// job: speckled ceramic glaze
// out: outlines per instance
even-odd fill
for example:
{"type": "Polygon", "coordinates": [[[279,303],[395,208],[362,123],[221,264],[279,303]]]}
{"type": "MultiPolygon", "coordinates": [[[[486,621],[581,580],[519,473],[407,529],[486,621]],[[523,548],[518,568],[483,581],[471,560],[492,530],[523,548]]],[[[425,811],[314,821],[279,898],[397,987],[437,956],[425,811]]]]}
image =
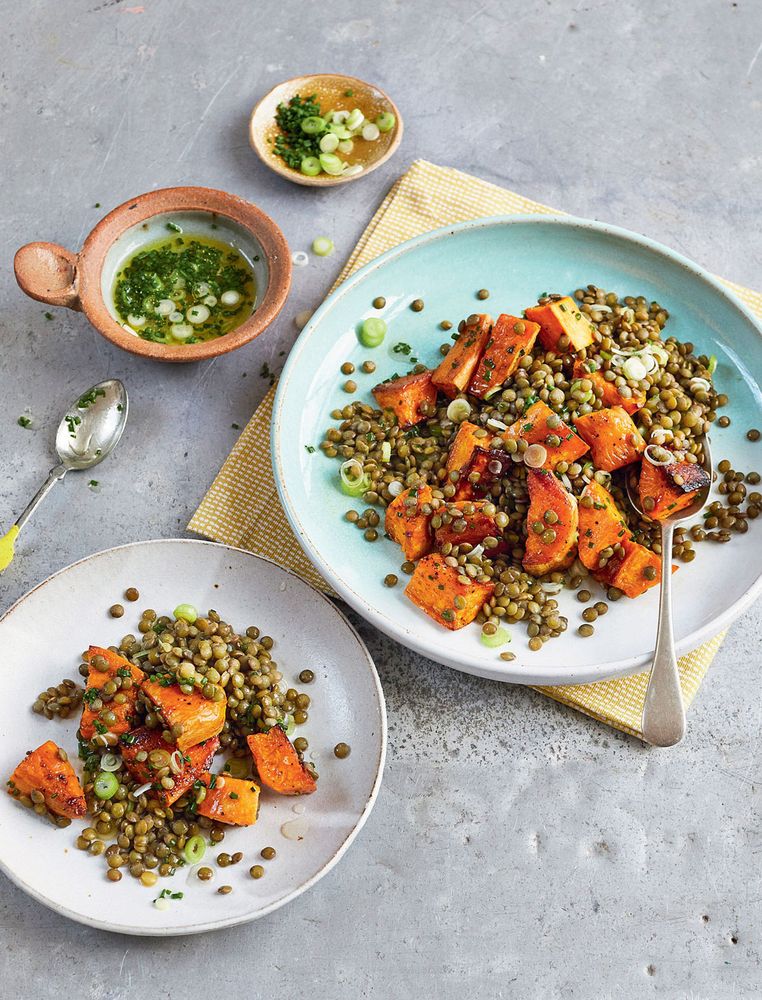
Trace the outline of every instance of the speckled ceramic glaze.
{"type": "MultiPolygon", "coordinates": [[[[7,654],[0,669],[9,676],[13,662],[13,697],[0,700],[0,771],[4,781],[27,751],[52,738],[76,761],[78,717],[50,722],[30,710],[38,693],[65,676],[76,678],[81,651],[91,644],[118,644],[125,633],[135,630],[142,608],[152,607],[163,613],[186,601],[203,610],[213,607],[239,629],[254,624],[274,639],[273,655],[289,686],[307,666],[314,671],[308,722],[298,731],[309,740],[308,755],[320,775],[317,792],[305,797],[280,796],[263,788],[258,820],[252,827],[226,828],[225,851],[244,853],[244,862],[202,883],[188,867],[148,889],[127,874],[117,887],[105,878],[104,860],[78,850],[75,843],[82,821],[60,831],[0,791],[0,868],[29,895],[66,917],[109,931],[156,936],[197,933],[244,923],[273,911],[311,887],[339,861],[364,824],[374,804],[382,778],[386,745],[386,718],[383,694],[373,662],[361,639],[330,600],[290,572],[247,552],[208,542],[168,539],[131,544],[95,554],[57,573],[17,602],[0,620],[0,644],[7,654]],[[121,599],[126,586],[136,586],[142,596],[118,622],[107,615],[108,604],[121,599]],[[278,860],[266,863],[266,877],[256,881],[247,874],[266,844],[275,847],[278,860]],[[163,912],[153,907],[153,900],[163,887],[185,895],[163,912]],[[299,818],[303,840],[288,839],[280,828],[299,818]],[[342,740],[352,747],[350,758],[338,760],[332,750],[342,740]],[[225,897],[215,891],[224,882],[234,887],[225,897]]],[[[215,848],[208,846],[204,863],[214,865],[215,848]]],[[[221,772],[223,757],[217,756],[211,770],[221,772]]]]}
{"type": "Polygon", "coordinates": [[[291,279],[291,261],[287,242],[275,222],[253,204],[223,191],[200,187],[174,187],[151,192],[127,201],[106,215],[87,237],[80,253],[73,253],[56,244],[37,242],[25,245],[15,254],[14,267],[17,282],[24,292],[39,301],[83,311],[91,323],[107,339],[131,353],[167,362],[189,362],[215,357],[247,344],[265,330],[278,314],[287,297],[291,279]],[[114,311],[112,292],[116,273],[135,251],[167,234],[167,223],[179,224],[186,234],[211,236],[238,249],[252,266],[258,290],[253,313],[239,326],[222,337],[189,345],[162,345],[139,337],[126,329],[114,311]]]}
{"type": "Polygon", "coordinates": [[[379,88],[355,77],[335,74],[319,74],[292,78],[276,86],[261,99],[251,113],[249,125],[250,143],[261,160],[276,173],[297,184],[315,187],[331,187],[359,180],[380,166],[392,156],[401,142],[404,126],[399,110],[389,96],[379,88]],[[371,122],[382,112],[392,112],[396,119],[395,127],[372,142],[357,139],[351,154],[341,156],[348,164],[362,164],[363,172],[347,176],[332,176],[325,173],[309,176],[287,166],[283,160],[273,152],[273,141],[280,132],[274,118],[279,103],[286,103],[297,94],[303,97],[315,94],[322,110],[351,110],[358,106],[371,122]],[[346,91],[352,91],[351,96],[346,96],[346,91]]]}
{"type": "MultiPolygon", "coordinates": [[[[441,359],[439,345],[449,336],[437,328],[441,320],[457,321],[478,309],[517,314],[545,291],[569,292],[590,281],[622,295],[639,294],[659,301],[671,314],[666,332],[719,359],[714,383],[730,397],[731,427],[711,431],[715,461],[728,457],[736,469],[761,468],[760,446],[745,439],[745,430],[761,423],[762,343],[758,321],[714,278],[680,255],[643,237],[601,224],[567,217],[519,216],[473,221],[423,235],[377,258],[341,285],[308,322],[289,357],[278,387],[273,423],[273,463],[282,501],[295,534],[320,572],[355,609],[383,631],[425,656],[460,670],[511,682],[542,684],[588,682],[645,669],[653,651],[657,618],[658,591],[612,604],[590,639],[576,636],[582,607],[568,591],[559,595],[560,613],[569,618],[568,632],[534,652],[529,651],[524,627],[511,625],[513,662],[505,662],[480,643],[477,626],[449,633],[405,599],[401,549],[383,537],[371,545],[342,518],[346,510],[363,504],[340,493],[337,463],[316,450],[331,422],[330,411],[356,398],[373,402],[369,389],[379,381],[410,369],[406,356],[392,350],[397,342],[411,344],[413,356],[433,368],[441,359]],[[359,345],[357,325],[369,315],[383,315],[389,327],[384,344],[373,351],[359,345]],[[341,364],[354,362],[358,392],[350,398],[342,389],[341,364]],[[392,571],[402,578],[397,588],[384,587],[383,578],[392,571]],[[377,364],[373,375],[362,375],[361,363],[370,358],[377,364]],[[423,298],[425,309],[416,314],[408,307],[414,298],[423,298]],[[384,296],[387,304],[381,314],[371,306],[375,297],[384,296]],[[490,290],[488,302],[478,302],[475,292],[482,287],[490,290]]],[[[762,519],[749,522],[749,533],[727,545],[701,544],[694,563],[681,565],[672,582],[677,650],[683,654],[728,626],[762,590],[762,519]]],[[[606,596],[594,585],[595,601],[606,596]]]]}

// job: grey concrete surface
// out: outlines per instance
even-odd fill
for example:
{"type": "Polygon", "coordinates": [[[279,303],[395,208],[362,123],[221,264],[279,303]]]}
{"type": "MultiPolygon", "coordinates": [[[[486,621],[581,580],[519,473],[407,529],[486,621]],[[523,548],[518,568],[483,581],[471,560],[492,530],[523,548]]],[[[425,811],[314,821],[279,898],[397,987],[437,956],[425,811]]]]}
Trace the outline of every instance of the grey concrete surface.
{"type": "MultiPolygon", "coordinates": [[[[21,540],[18,562],[0,580],[2,607],[57,568],[99,548],[136,539],[180,534],[226,453],[267,387],[258,374],[264,362],[277,371],[296,335],[292,316],[320,300],[389,184],[416,156],[449,163],[568,211],[640,230],[736,281],[761,287],[762,7],[758,0],[441,0],[280,0],[125,0],[3,1],[0,40],[0,286],[0,523],[11,523],[50,465],[53,422],[71,397],[100,377],[120,376],[134,402],[130,425],[116,456],[101,467],[98,495],[76,476],[54,494],[21,540]],[[74,313],[47,309],[19,294],[11,274],[12,253],[24,241],[47,238],[76,249],[104,210],[144,190],[179,183],[216,185],[251,199],[276,218],[296,250],[317,234],[332,234],[338,253],[297,272],[288,306],[267,336],[229,357],[203,365],[169,367],[142,362],[113,348],[74,313]],[[298,73],[335,68],[376,81],[398,99],[408,126],[397,158],[359,184],[322,194],[292,186],[266,171],[248,148],[245,125],[252,103],[276,82],[298,73]],[[31,432],[15,424],[25,411],[34,417],[31,432]]],[[[298,902],[255,924],[200,939],[153,941],[108,936],[59,919],[0,878],[0,998],[111,1000],[247,996],[323,1000],[451,998],[752,998],[761,996],[762,882],[760,875],[760,608],[735,624],[691,713],[688,739],[675,751],[655,752],[531,693],[457,675],[405,651],[362,623],[360,627],[380,668],[389,706],[390,750],[384,788],[363,834],[337,869],[298,902]]]]}

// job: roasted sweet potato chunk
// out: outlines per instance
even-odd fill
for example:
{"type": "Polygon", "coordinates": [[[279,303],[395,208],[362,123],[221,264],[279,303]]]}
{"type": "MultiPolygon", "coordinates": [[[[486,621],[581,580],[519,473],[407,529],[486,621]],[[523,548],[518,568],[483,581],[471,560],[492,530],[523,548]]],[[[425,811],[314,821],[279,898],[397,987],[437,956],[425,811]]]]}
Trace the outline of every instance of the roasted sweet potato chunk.
{"type": "Polygon", "coordinates": [[[28,752],[16,768],[7,783],[8,791],[11,796],[18,799],[26,796],[34,804],[43,802],[49,811],[57,815],[72,819],[84,816],[86,812],[86,802],[81,784],[71,764],[57,745],[49,739],[36,749],[28,752]]]}
{"type": "Polygon", "coordinates": [[[545,348],[560,354],[568,352],[574,353],[590,345],[593,341],[593,326],[582,312],[577,304],[570,296],[544,304],[525,309],[526,317],[540,326],[539,337],[540,341],[545,348]],[[559,338],[564,335],[567,337],[569,342],[566,346],[559,345],[559,338]]]}
{"type": "Polygon", "coordinates": [[[698,493],[710,485],[709,475],[698,463],[676,462],[663,466],[655,466],[645,458],[642,462],[639,482],[640,506],[651,519],[660,520],[671,516],[689,506],[695,501],[698,493]]]}
{"type": "Polygon", "coordinates": [[[188,749],[184,753],[163,739],[160,730],[141,727],[120,739],[120,753],[127,769],[134,779],[142,784],[149,782],[154,783],[154,797],[166,806],[170,806],[186,792],[209,768],[220,744],[216,736],[188,749]],[[174,782],[174,788],[165,789],[156,778],[156,771],[167,766],[166,758],[178,753],[183,758],[179,763],[180,771],[173,770],[169,776],[174,782]],[[144,752],[149,755],[144,761],[137,758],[144,752]],[[152,756],[153,751],[162,751],[163,755],[152,756]]]}
{"type": "Polygon", "coordinates": [[[614,557],[605,567],[596,574],[601,581],[620,590],[629,598],[636,598],[650,588],[659,585],[661,578],[661,558],[643,545],[630,541],[628,537],[623,544],[625,551],[624,557],[614,557]]]}
{"type": "Polygon", "coordinates": [[[467,391],[481,398],[485,398],[502,386],[514,373],[518,367],[522,357],[531,353],[539,328],[537,323],[507,314],[501,314],[495,322],[467,391]]]}
{"type": "Polygon", "coordinates": [[[213,775],[206,773],[199,779],[206,789],[204,797],[196,806],[196,814],[223,824],[241,826],[253,825],[257,821],[260,790],[259,786],[251,779],[237,779],[228,775],[213,775]]]}
{"type": "Polygon", "coordinates": [[[127,659],[109,649],[90,645],[87,658],[90,665],[83,702],[83,711],[80,723],[80,731],[83,739],[90,740],[98,732],[103,733],[109,731],[115,734],[125,733],[132,729],[138,719],[137,704],[141,684],[145,673],[127,659]],[[126,696],[126,701],[121,704],[104,700],[102,708],[92,708],[93,704],[99,699],[104,685],[110,681],[117,683],[120,692],[126,696]],[[103,710],[111,712],[116,716],[116,722],[109,724],[104,723],[100,717],[103,710]],[[99,669],[92,663],[97,656],[106,661],[106,669],[99,669]],[[129,685],[124,684],[129,679],[129,685]]]}
{"type": "Polygon", "coordinates": [[[477,447],[488,449],[494,435],[470,421],[463,421],[459,426],[457,433],[449,449],[446,467],[447,473],[456,472],[461,473],[469,464],[477,447]]]}
{"type": "Polygon", "coordinates": [[[462,577],[459,570],[447,564],[439,553],[431,553],[420,560],[405,590],[406,596],[430,617],[449,630],[457,630],[471,623],[477,616],[482,606],[493,593],[494,585],[490,582],[480,582],[462,577]]]}
{"type": "Polygon", "coordinates": [[[576,360],[573,367],[573,378],[581,380],[587,379],[592,383],[596,396],[600,399],[605,407],[621,406],[631,415],[641,409],[645,402],[645,394],[628,389],[632,394],[628,397],[623,396],[613,382],[606,379],[601,371],[595,370],[593,362],[576,360]]]}
{"type": "Polygon", "coordinates": [[[391,381],[378,384],[371,390],[381,410],[392,411],[396,417],[398,426],[403,429],[413,426],[425,418],[425,414],[420,411],[422,406],[434,408],[438,389],[432,384],[432,371],[426,371],[401,377],[391,381]]]}
{"type": "Polygon", "coordinates": [[[142,689],[169,730],[175,733],[176,747],[183,751],[218,735],[224,726],[226,707],[226,698],[216,701],[207,698],[200,692],[195,690],[189,694],[182,693],[178,684],[165,686],[157,680],[153,680],[149,677],[143,682],[142,689]]]}
{"type": "Polygon", "coordinates": [[[406,560],[415,561],[431,549],[433,542],[430,528],[432,491],[428,484],[408,489],[399,494],[387,508],[385,515],[385,529],[391,539],[401,546],[406,560]]]}
{"type": "Polygon", "coordinates": [[[524,440],[529,444],[541,444],[547,450],[547,458],[542,467],[551,471],[562,461],[571,464],[588,451],[588,446],[545,402],[538,400],[529,407],[519,420],[516,421],[501,434],[505,440],[524,440]]]}
{"type": "Polygon", "coordinates": [[[530,504],[527,516],[527,536],[523,565],[526,571],[537,576],[568,568],[576,557],[578,533],[578,512],[576,499],[554,474],[546,470],[528,470],[527,477],[530,504]]]}
{"type": "MultiPolygon", "coordinates": [[[[450,519],[434,531],[436,543],[440,547],[446,543],[457,545],[466,543],[474,546],[483,542],[485,538],[491,537],[500,540],[503,532],[495,524],[495,516],[483,512],[486,501],[459,501],[448,503],[443,513],[450,519]]],[[[495,554],[499,550],[499,546],[490,548],[490,553],[495,554]]]]}
{"type": "Polygon", "coordinates": [[[280,794],[287,795],[311,794],[317,787],[316,781],[298,757],[297,753],[281,726],[273,726],[267,732],[251,734],[246,739],[253,757],[256,770],[263,785],[280,794]]]}
{"type": "Polygon", "coordinates": [[[449,351],[433,374],[433,384],[449,397],[453,398],[466,391],[471,381],[490,335],[493,319],[487,314],[474,314],[472,323],[467,323],[449,351]]]}
{"type": "Polygon", "coordinates": [[[610,558],[615,547],[624,544],[631,536],[622,514],[608,490],[593,479],[587,485],[581,496],[579,504],[579,558],[583,565],[593,572],[599,571],[603,553],[611,549],[610,558]]]}
{"type": "Polygon", "coordinates": [[[613,406],[574,418],[575,428],[590,447],[594,465],[598,469],[610,472],[623,467],[637,460],[645,449],[646,444],[626,410],[620,406],[613,406]]]}
{"type": "Polygon", "coordinates": [[[491,494],[493,488],[496,483],[510,474],[510,470],[514,464],[509,453],[501,449],[489,449],[478,447],[473,452],[471,460],[466,468],[462,473],[457,485],[454,499],[458,501],[476,498],[483,498],[491,494]]]}

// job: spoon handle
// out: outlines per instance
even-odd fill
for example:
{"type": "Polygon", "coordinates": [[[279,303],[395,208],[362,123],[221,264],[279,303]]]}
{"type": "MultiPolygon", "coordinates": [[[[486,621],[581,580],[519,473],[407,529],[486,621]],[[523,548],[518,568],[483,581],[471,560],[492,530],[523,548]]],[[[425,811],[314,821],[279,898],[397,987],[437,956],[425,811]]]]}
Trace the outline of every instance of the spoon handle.
{"type": "Polygon", "coordinates": [[[673,524],[668,521],[661,526],[662,566],[658,625],[655,651],[642,714],[642,730],[644,739],[652,745],[666,747],[675,745],[683,738],[685,731],[685,716],[674,644],[671,593],[673,524]]]}
{"type": "Polygon", "coordinates": [[[63,464],[57,464],[50,472],[45,482],[38,491],[28,505],[15,522],[16,527],[21,530],[29,518],[57,482],[65,477],[67,469],[63,464]]]}

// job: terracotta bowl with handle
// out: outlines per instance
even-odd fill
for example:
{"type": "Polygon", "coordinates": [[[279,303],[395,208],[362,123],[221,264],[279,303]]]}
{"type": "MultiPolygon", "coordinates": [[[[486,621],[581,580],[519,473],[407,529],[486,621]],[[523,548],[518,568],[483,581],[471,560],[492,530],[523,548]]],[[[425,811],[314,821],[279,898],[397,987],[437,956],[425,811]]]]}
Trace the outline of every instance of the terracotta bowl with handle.
{"type": "Polygon", "coordinates": [[[131,353],[165,362],[191,362],[215,357],[245,345],[264,331],[280,312],[290,289],[292,267],[289,248],[284,236],[273,220],[253,204],[226,192],[202,187],[174,187],[150,192],[124,202],[104,217],[90,233],[78,254],[54,243],[36,242],[23,245],[14,256],[15,277],[23,292],[39,301],[83,312],[92,325],[108,340],[131,353]],[[187,345],[166,345],[150,341],[125,328],[114,307],[112,293],[116,274],[137,250],[167,235],[167,224],[179,226],[185,234],[210,237],[235,247],[248,261],[253,269],[256,286],[256,301],[251,315],[234,330],[216,339],[187,345]]]}

